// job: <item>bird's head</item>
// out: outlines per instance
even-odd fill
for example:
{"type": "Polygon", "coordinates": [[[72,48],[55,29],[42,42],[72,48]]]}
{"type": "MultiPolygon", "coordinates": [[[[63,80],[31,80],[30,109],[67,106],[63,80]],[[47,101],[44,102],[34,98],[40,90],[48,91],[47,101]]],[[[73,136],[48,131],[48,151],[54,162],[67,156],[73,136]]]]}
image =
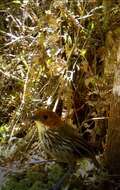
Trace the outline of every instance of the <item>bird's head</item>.
{"type": "Polygon", "coordinates": [[[39,110],[34,112],[32,115],[31,119],[37,123],[40,123],[45,124],[43,125],[49,128],[53,128],[61,125],[63,122],[59,116],[54,112],[46,109],[41,109],[39,110]]]}

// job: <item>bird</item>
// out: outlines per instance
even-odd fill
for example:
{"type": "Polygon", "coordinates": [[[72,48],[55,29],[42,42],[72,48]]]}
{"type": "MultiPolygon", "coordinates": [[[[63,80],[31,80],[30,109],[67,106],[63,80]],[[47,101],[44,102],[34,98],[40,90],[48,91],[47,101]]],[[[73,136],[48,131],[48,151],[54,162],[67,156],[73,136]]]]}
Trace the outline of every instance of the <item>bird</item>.
{"type": "Polygon", "coordinates": [[[84,139],[76,129],[65,121],[60,118],[62,117],[59,116],[54,112],[50,110],[41,108],[38,110],[33,112],[31,117],[30,117],[35,123],[38,129],[38,133],[40,141],[40,145],[44,152],[52,158],[60,162],[66,163],[70,166],[74,166],[77,162],[79,160],[82,158],[87,158],[91,159],[96,167],[99,168],[99,162],[97,161],[93,146],[84,139]]]}

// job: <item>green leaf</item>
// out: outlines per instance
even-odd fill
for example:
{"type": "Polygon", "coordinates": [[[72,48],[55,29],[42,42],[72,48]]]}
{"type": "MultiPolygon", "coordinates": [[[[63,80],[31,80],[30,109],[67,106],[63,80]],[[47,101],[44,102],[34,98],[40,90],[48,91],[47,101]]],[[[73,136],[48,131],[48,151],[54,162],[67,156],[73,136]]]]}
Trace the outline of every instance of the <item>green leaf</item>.
{"type": "Polygon", "coordinates": [[[13,3],[17,4],[21,4],[21,1],[19,0],[14,0],[13,3]]]}

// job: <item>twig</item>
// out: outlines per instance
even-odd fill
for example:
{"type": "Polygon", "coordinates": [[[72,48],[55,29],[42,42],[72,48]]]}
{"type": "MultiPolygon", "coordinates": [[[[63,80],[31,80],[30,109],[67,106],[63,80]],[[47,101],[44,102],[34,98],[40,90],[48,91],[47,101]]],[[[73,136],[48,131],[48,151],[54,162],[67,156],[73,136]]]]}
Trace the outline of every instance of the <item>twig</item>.
{"type": "Polygon", "coordinates": [[[13,79],[18,81],[23,82],[23,80],[7,72],[5,72],[0,69],[0,73],[2,73],[5,77],[13,79]]]}
{"type": "Polygon", "coordinates": [[[13,135],[17,124],[20,118],[22,110],[23,110],[25,102],[25,98],[27,87],[28,81],[29,79],[30,67],[29,65],[28,70],[26,76],[24,85],[22,98],[21,103],[17,111],[16,110],[16,114],[12,121],[16,121],[15,122],[13,126],[9,140],[10,143],[11,140],[13,135]]]}

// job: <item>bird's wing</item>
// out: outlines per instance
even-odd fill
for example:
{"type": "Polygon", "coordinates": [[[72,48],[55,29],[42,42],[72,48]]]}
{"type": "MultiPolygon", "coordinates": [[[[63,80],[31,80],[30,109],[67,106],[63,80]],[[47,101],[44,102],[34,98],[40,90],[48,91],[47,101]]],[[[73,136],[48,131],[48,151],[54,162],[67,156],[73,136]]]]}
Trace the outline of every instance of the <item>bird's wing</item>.
{"type": "Polygon", "coordinates": [[[61,135],[59,136],[64,137],[64,141],[66,141],[66,143],[70,143],[70,145],[72,148],[75,154],[79,156],[80,157],[93,157],[95,155],[94,151],[92,147],[87,141],[82,138],[78,132],[76,132],[76,130],[70,126],[68,125],[64,125],[62,130],[62,127],[61,127],[59,132],[61,135]]]}

